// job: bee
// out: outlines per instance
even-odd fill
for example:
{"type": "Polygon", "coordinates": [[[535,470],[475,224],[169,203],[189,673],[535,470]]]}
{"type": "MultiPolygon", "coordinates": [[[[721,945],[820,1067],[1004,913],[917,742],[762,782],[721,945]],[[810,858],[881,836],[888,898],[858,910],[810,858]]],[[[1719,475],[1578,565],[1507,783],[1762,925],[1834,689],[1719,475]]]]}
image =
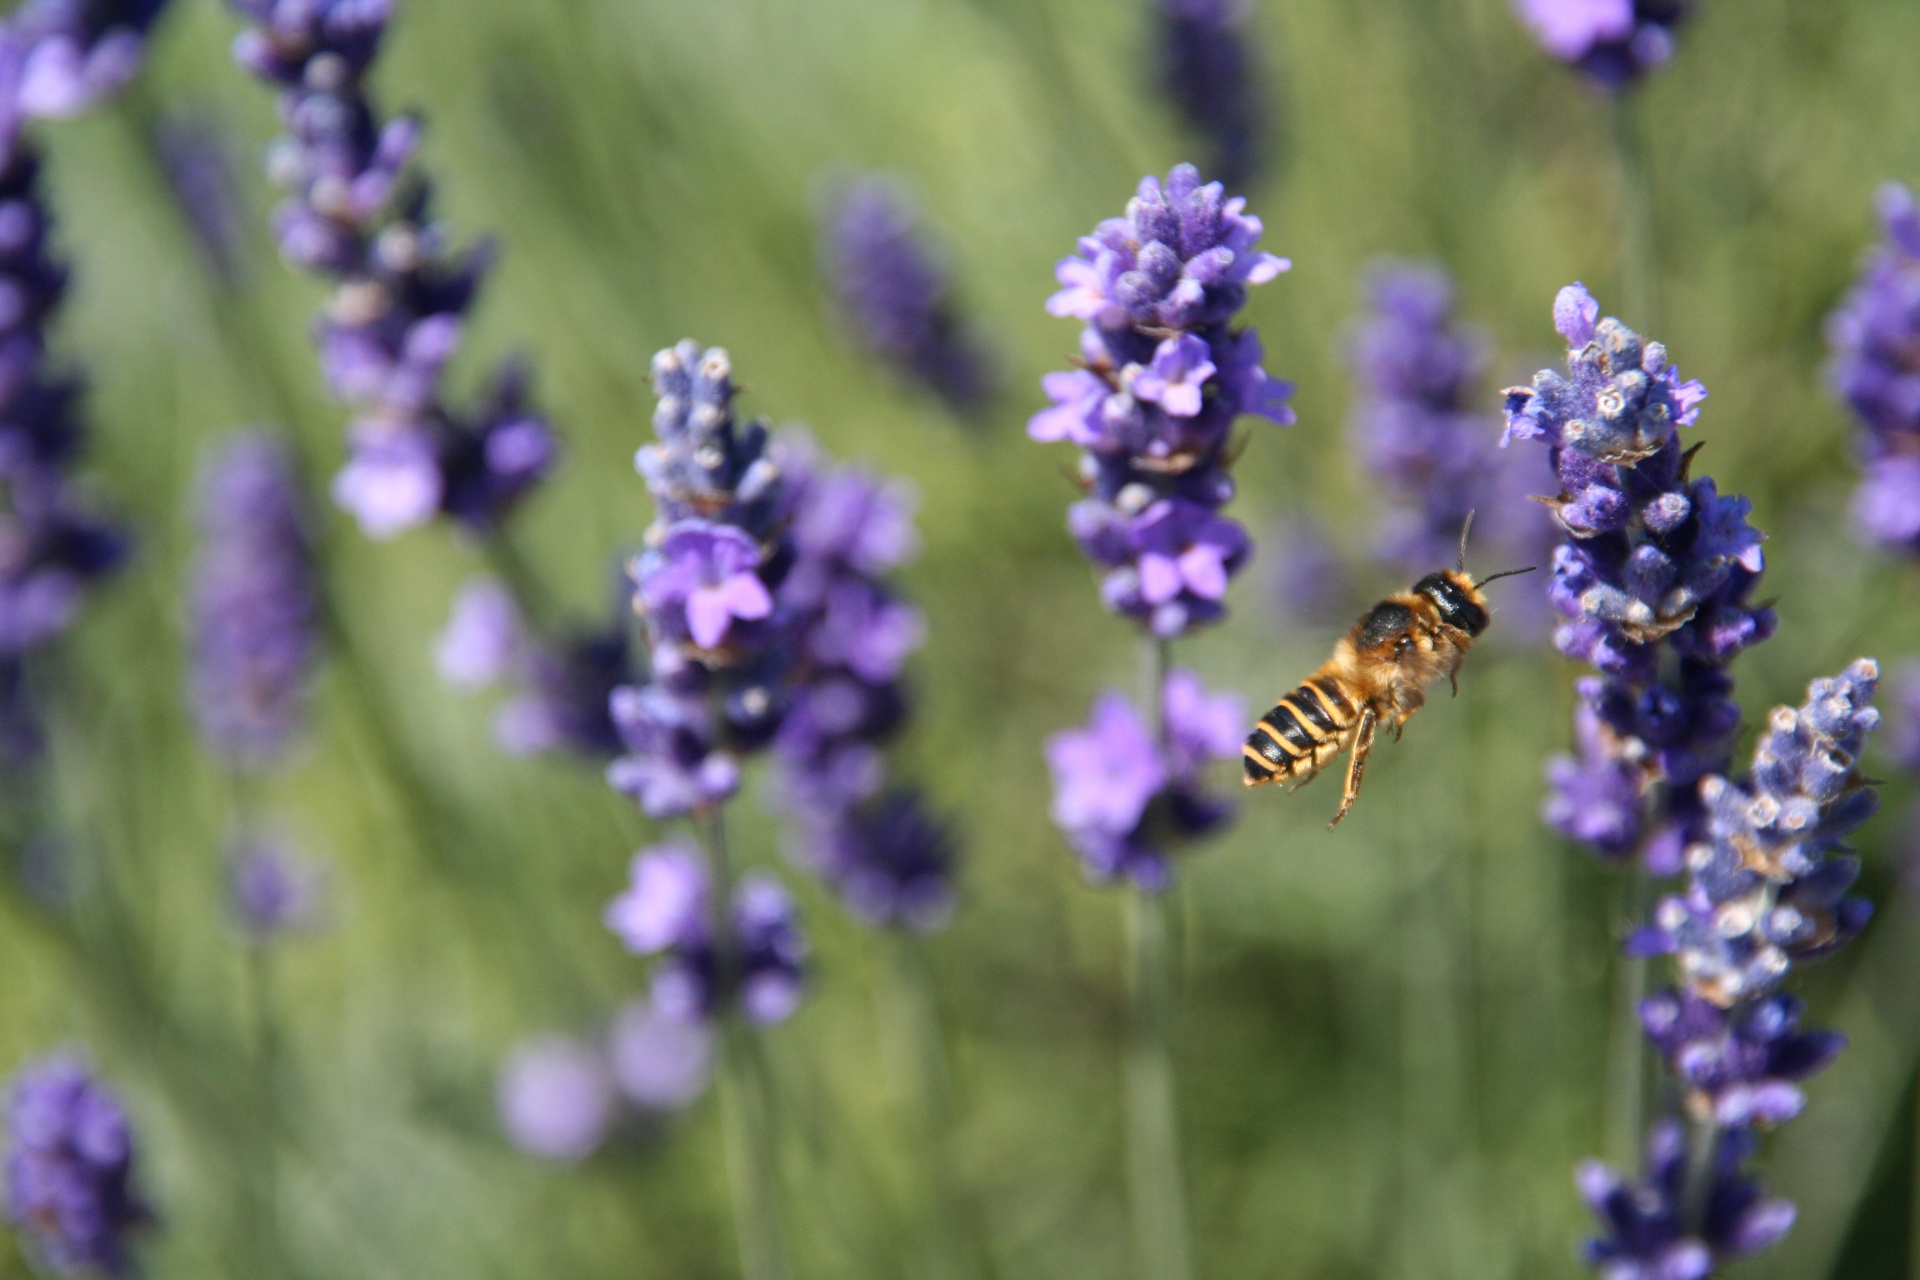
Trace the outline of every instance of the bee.
{"type": "Polygon", "coordinates": [[[1244,746],[1244,780],[1247,786],[1287,782],[1302,786],[1342,753],[1351,750],[1342,801],[1328,828],[1338,825],[1355,804],[1378,728],[1388,724],[1397,740],[1407,719],[1424,704],[1426,690],[1444,676],[1457,692],[1457,673],[1472,643],[1489,626],[1490,611],[1483,589],[1491,581],[1533,571],[1533,567],[1498,573],[1476,584],[1464,566],[1469,514],[1456,570],[1429,573],[1410,588],[1373,606],[1336,646],[1329,660],[1262,717],[1244,746]]]}

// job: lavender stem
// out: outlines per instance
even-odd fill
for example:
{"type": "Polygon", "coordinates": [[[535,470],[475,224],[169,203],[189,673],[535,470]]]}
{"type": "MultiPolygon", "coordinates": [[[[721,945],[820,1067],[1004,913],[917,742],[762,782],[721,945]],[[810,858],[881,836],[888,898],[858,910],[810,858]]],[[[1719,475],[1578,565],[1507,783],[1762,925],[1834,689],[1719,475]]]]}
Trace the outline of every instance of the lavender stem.
{"type": "MultiPolygon", "coordinates": [[[[735,1222],[743,1280],[787,1280],[790,1274],[779,1208],[778,1173],[771,1129],[769,1080],[751,1029],[731,1003],[721,1017],[719,1091],[735,1222]]],[[[714,805],[698,828],[698,837],[711,876],[710,909],[715,913],[712,925],[725,965],[733,963],[735,929],[730,915],[734,891],[722,806],[714,805]]]]}
{"type": "Polygon", "coordinates": [[[1658,328],[1652,190],[1642,140],[1633,120],[1629,95],[1614,95],[1609,105],[1612,138],[1619,175],[1619,206],[1622,219],[1620,249],[1620,287],[1625,314],[1634,317],[1645,333],[1658,328]]]}
{"type": "Polygon", "coordinates": [[[983,1212],[957,1169],[956,1120],[946,1047],[922,940],[906,932],[890,931],[886,938],[896,1013],[892,1021],[903,1031],[912,1079],[906,1090],[918,1099],[915,1120],[928,1152],[928,1194],[934,1219],[929,1245],[936,1262],[932,1275],[961,1275],[989,1280],[995,1275],[983,1212]]]}
{"type": "MultiPolygon", "coordinates": [[[[1132,1219],[1142,1280],[1189,1280],[1192,1274],[1184,1185],[1181,1169],[1175,1082],[1170,1046],[1174,991],[1169,914],[1170,889],[1156,894],[1136,889],[1128,894],[1128,938],[1132,961],[1132,1028],[1126,1063],[1127,1135],[1132,1219]]],[[[1149,637],[1142,645],[1148,700],[1158,741],[1166,743],[1165,690],[1172,648],[1166,639],[1149,637]]]]}

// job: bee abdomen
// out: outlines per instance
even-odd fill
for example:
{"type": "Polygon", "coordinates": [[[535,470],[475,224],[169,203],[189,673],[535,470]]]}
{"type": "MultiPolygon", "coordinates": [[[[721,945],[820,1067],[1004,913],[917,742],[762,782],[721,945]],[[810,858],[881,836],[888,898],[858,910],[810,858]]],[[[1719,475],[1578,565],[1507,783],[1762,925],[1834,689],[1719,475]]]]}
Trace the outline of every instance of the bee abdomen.
{"type": "Polygon", "coordinates": [[[1335,681],[1318,675],[1285,696],[1261,719],[1246,741],[1244,751],[1244,779],[1250,785],[1310,776],[1338,750],[1341,738],[1354,723],[1357,711],[1335,681]]]}

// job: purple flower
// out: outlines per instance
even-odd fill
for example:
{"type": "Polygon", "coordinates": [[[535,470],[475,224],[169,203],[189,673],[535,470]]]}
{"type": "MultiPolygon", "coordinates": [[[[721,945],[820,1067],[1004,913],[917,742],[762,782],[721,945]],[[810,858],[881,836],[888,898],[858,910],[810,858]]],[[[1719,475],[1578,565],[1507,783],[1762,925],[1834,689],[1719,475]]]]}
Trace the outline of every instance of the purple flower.
{"type": "Polygon", "coordinates": [[[610,1073],[600,1054],[587,1045],[567,1037],[548,1035],[528,1040],[515,1049],[501,1069],[496,1088],[496,1099],[503,1129],[511,1142],[526,1152],[550,1160],[576,1162],[592,1154],[603,1140],[611,1117],[614,1098],[610,1073]]]}
{"type": "Polygon", "coordinates": [[[1643,1002],[1639,1014],[1647,1035],[1686,1090],[1689,1109],[1698,1117],[1725,1128],[1771,1127],[1794,1118],[1804,1108],[1804,1093],[1797,1083],[1821,1069],[1845,1046],[1845,1038],[1835,1033],[1799,1031],[1800,1003],[1789,995],[1767,997],[1732,1014],[1704,1000],[1675,992],[1664,992],[1643,1002]]]}
{"type": "Polygon", "coordinates": [[[1580,69],[1602,87],[1616,91],[1624,90],[1672,57],[1674,30],[1688,14],[1688,0],[1513,0],[1516,11],[1548,54],[1580,69]]]}
{"type": "Polygon", "coordinates": [[[608,904],[604,917],[606,925],[631,951],[645,956],[704,937],[707,926],[709,884],[706,866],[697,848],[683,840],[637,852],[630,863],[630,887],[608,904]]]}
{"type": "Polygon", "coordinates": [[[609,1034],[609,1050],[615,1082],[624,1097],[645,1110],[656,1112],[678,1110],[690,1104],[703,1093],[712,1075],[715,1047],[714,1031],[708,1024],[681,1020],[665,1015],[649,1001],[633,1000],[621,1008],[609,1034]]]}
{"type": "Polygon", "coordinates": [[[207,748],[234,764],[259,769],[279,762],[304,726],[309,683],[318,652],[318,610],[313,531],[287,447],[271,436],[255,432],[230,441],[210,460],[203,473],[199,508],[200,546],[191,602],[192,648],[190,687],[198,727],[207,748]]]}
{"type": "Polygon", "coordinates": [[[754,872],[743,877],[735,893],[733,916],[740,976],[738,998],[742,1013],[751,1021],[767,1025],[785,1020],[797,1009],[803,990],[806,943],[799,929],[795,907],[784,886],[770,874],[754,872]]]}
{"type": "Polygon", "coordinates": [[[475,577],[463,584],[456,596],[449,619],[439,636],[435,650],[436,666],[442,678],[452,685],[469,688],[485,687],[505,679],[521,663],[524,642],[519,614],[511,592],[495,579],[475,577]]]}
{"type": "Polygon", "coordinates": [[[1738,653],[1772,634],[1774,613],[1748,602],[1762,571],[1761,535],[1747,524],[1747,499],[1721,496],[1710,477],[1693,477],[1677,428],[1694,424],[1705,390],[1680,380],[1659,344],[1647,342],[1612,317],[1596,320],[1598,305],[1577,283],[1559,292],[1553,318],[1569,344],[1567,372],[1541,371],[1531,386],[1507,391],[1507,438],[1544,440],[1561,490],[1549,504],[1564,538],[1553,554],[1547,596],[1564,619],[1554,639],[1560,652],[1598,667],[1602,680],[1584,687],[1580,761],[1553,764],[1553,824],[1612,858],[1636,853],[1657,873],[1678,871],[1680,850],[1703,835],[1704,817],[1694,783],[1726,769],[1739,715],[1725,667],[1738,653]]]}
{"type": "Polygon", "coordinates": [[[1857,759],[1880,714],[1870,704],[1877,687],[1878,667],[1864,658],[1834,678],[1813,681],[1802,708],[1776,707],[1754,751],[1751,776],[1745,783],[1709,776],[1698,787],[1708,820],[1707,838],[1689,849],[1687,891],[1662,900],[1652,927],[1635,940],[1641,952],[1674,952],[1687,993],[1724,1007],[1763,996],[1784,978],[1793,963],[1822,956],[1851,939],[1865,925],[1871,906],[1848,895],[1858,876],[1858,861],[1841,854],[1846,837],[1877,810],[1877,793],[1858,776],[1857,759]]]}
{"type": "Polygon", "coordinates": [[[902,378],[925,385],[958,414],[976,412],[995,391],[996,375],[983,341],[958,315],[944,263],[922,228],[916,211],[898,184],[883,176],[871,175],[846,184],[833,200],[822,238],[821,266],[846,321],[861,345],[902,378]]]}
{"type": "Polygon", "coordinates": [[[130,1231],[151,1221],[153,1216],[132,1188],[133,1139],[124,1110],[118,1100],[71,1055],[57,1054],[30,1063],[15,1075],[7,1114],[11,1145],[6,1159],[7,1216],[49,1268],[62,1274],[95,1272],[114,1277],[130,1274],[133,1264],[126,1245],[130,1231]]]}
{"type": "Polygon", "coordinates": [[[1244,732],[1244,706],[1235,695],[1208,695],[1193,672],[1177,669],[1170,673],[1161,697],[1164,738],[1157,737],[1123,695],[1110,691],[1097,698],[1088,726],[1055,734],[1045,745],[1054,786],[1051,815],[1081,857],[1088,877],[1101,884],[1124,876],[1146,891],[1158,891],[1170,882],[1169,856],[1178,846],[1217,828],[1231,815],[1229,806],[1205,792],[1201,774],[1207,763],[1238,757],[1244,732]]]}
{"type": "Polygon", "coordinates": [[[1887,744],[1889,753],[1900,766],[1912,772],[1920,772],[1920,662],[1909,662],[1902,668],[1896,684],[1896,707],[1890,727],[1890,738],[1887,744]]]}
{"type": "Polygon", "coordinates": [[[1213,169],[1228,187],[1242,187],[1255,177],[1264,159],[1268,111],[1246,3],[1241,0],[1153,0],[1157,29],[1154,49],[1161,89],[1188,128],[1211,147],[1213,169]]]}
{"type": "Polygon", "coordinates": [[[476,534],[487,535],[551,468],[557,450],[552,429],[528,403],[526,370],[510,361],[499,369],[479,403],[463,410],[446,404],[442,382],[491,259],[491,250],[455,251],[433,213],[431,184],[413,166],[422,128],[415,118],[380,119],[363,80],[384,36],[390,7],[386,0],[230,0],[249,26],[234,43],[236,61],[281,91],[281,116],[287,130],[268,162],[269,173],[287,195],[273,222],[283,257],[333,280],[336,288],[317,329],[323,367],[334,392],[361,413],[349,440],[350,459],[332,486],[335,498],[375,538],[389,537],[444,514],[476,534]]]}
{"type": "Polygon", "coordinates": [[[1831,356],[1828,374],[1831,387],[1853,409],[1862,427],[1861,443],[1865,473],[1853,504],[1856,521],[1868,541],[1893,551],[1920,551],[1920,206],[1907,186],[1889,183],[1880,192],[1880,210],[1886,239],[1868,258],[1856,283],[1826,323],[1831,356]]]}
{"type": "Polygon", "coordinates": [[[1104,572],[1102,594],[1109,608],[1143,622],[1155,634],[1167,639],[1221,617],[1228,578],[1245,562],[1251,545],[1239,526],[1217,514],[1233,494],[1228,447],[1235,420],[1248,413],[1290,423],[1289,387],[1265,374],[1258,335],[1231,327],[1249,288],[1286,270],[1288,263],[1256,248],[1262,226],[1217,184],[1203,184],[1193,166],[1181,165],[1166,180],[1144,179],[1124,218],[1104,221],[1056,271],[1063,289],[1048,302],[1050,312],[1085,320],[1079,369],[1046,375],[1042,386],[1054,405],[1031,418],[1028,435],[1039,441],[1069,440],[1084,450],[1079,471],[1089,495],[1069,513],[1070,530],[1104,572]]]}
{"type": "Polygon", "coordinates": [[[228,883],[230,906],[234,917],[253,943],[262,944],[279,936],[314,929],[320,925],[325,907],[326,878],[321,868],[304,859],[283,840],[271,837],[250,839],[234,849],[229,856],[228,883]]]}
{"type": "Polygon", "coordinates": [[[1688,1165],[1685,1131],[1671,1119],[1656,1122],[1648,1137],[1645,1180],[1633,1184],[1597,1161],[1583,1164],[1577,1174],[1578,1185],[1603,1232],[1583,1246],[1583,1260],[1606,1280],[1704,1280],[1724,1261],[1768,1249],[1782,1238],[1793,1222],[1794,1206],[1783,1200],[1767,1198],[1759,1185],[1744,1174],[1741,1167],[1752,1148],[1751,1135],[1740,1130],[1717,1135],[1702,1203],[1701,1222],[1689,1222],[1688,1165]]]}
{"type": "Polygon", "coordinates": [[[1164,340],[1156,350],[1151,364],[1144,368],[1128,366],[1138,371],[1128,380],[1129,389],[1137,400],[1158,405],[1170,416],[1191,418],[1200,413],[1204,384],[1218,372],[1206,343],[1190,334],[1164,340]]]}
{"type": "Polygon", "coordinates": [[[1520,457],[1496,451],[1492,417],[1478,409],[1476,390],[1487,364],[1485,339],[1455,322],[1453,288],[1446,274],[1437,267],[1386,263],[1370,270],[1363,292],[1367,308],[1347,347],[1358,393],[1348,425],[1363,464],[1392,499],[1376,548],[1380,559],[1417,576],[1452,561],[1468,513],[1477,513],[1473,533],[1481,556],[1524,565],[1545,556],[1548,527],[1531,502],[1509,501],[1548,481],[1543,466],[1538,479],[1522,474],[1520,457]]]}
{"type": "Polygon", "coordinates": [[[691,518],[673,525],[658,553],[650,553],[635,565],[634,576],[640,599],[648,608],[650,619],[663,622],[667,633],[679,632],[704,650],[720,650],[736,620],[748,623],[769,617],[773,609],[772,597],[758,574],[761,553],[753,541],[734,528],[691,518]]]}
{"type": "Polygon", "coordinates": [[[917,792],[897,788],[867,803],[842,809],[806,836],[802,857],[830,884],[858,919],[873,925],[896,925],[918,932],[930,932],[945,925],[953,906],[950,880],[956,845],[950,828],[931,814],[917,792]]]}
{"type": "Polygon", "coordinates": [[[33,117],[68,118],[83,114],[127,85],[141,65],[145,35],[166,5],[163,0],[29,0],[10,15],[7,36],[19,42],[24,58],[8,88],[20,111],[33,117]]]}

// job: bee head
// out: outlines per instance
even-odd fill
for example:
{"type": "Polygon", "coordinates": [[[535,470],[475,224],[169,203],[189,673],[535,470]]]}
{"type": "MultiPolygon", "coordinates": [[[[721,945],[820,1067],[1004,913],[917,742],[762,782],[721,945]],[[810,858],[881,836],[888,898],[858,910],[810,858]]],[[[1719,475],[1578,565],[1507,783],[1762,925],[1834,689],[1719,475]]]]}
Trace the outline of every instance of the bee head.
{"type": "Polygon", "coordinates": [[[1490,621],[1486,597],[1466,572],[1455,570],[1437,572],[1424,577],[1412,587],[1415,594],[1424,596],[1433,602],[1443,623],[1475,637],[1484,632],[1490,621]]]}

